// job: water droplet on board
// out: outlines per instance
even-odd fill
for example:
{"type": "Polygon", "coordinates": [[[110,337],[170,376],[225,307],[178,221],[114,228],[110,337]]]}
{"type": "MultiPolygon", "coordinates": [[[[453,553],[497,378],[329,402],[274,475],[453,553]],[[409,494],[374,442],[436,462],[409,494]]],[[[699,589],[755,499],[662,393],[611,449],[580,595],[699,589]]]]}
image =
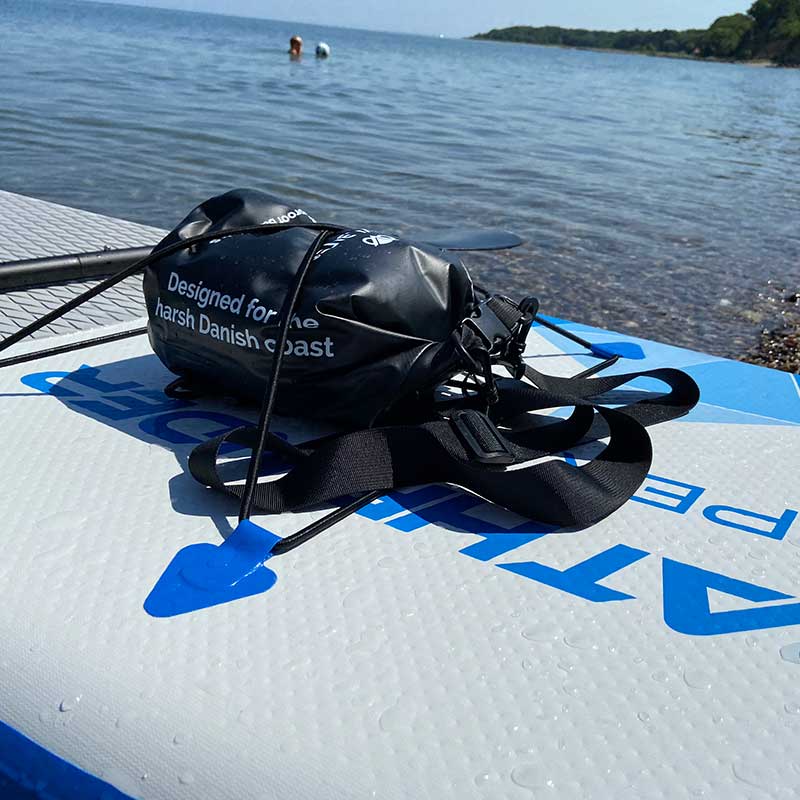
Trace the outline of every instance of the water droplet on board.
{"type": "Polygon", "coordinates": [[[540,768],[536,765],[530,764],[525,764],[514,768],[511,773],[511,780],[517,785],[523,788],[534,789],[540,788],[544,783],[540,768]]]}
{"type": "Polygon", "coordinates": [[[51,710],[47,709],[39,712],[38,717],[39,721],[44,724],[52,724],[54,720],[54,714],[51,710]]]}
{"type": "Polygon", "coordinates": [[[523,629],[521,634],[526,640],[537,642],[548,642],[553,641],[558,638],[556,631],[552,628],[541,626],[531,626],[523,629]]]}
{"type": "Polygon", "coordinates": [[[710,689],[712,684],[711,677],[707,674],[703,672],[695,670],[685,670],[683,675],[684,681],[688,687],[702,690],[706,690],[710,689]]]}
{"type": "Polygon", "coordinates": [[[413,708],[407,702],[400,700],[394,705],[387,708],[379,715],[378,722],[380,729],[385,732],[406,731],[412,726],[415,716],[413,708]]]}
{"type": "Polygon", "coordinates": [[[474,779],[474,783],[479,787],[484,788],[490,787],[492,784],[496,784],[499,781],[500,777],[497,773],[491,772],[486,772],[478,774],[474,779]]]}
{"type": "Polygon", "coordinates": [[[767,554],[765,550],[761,549],[750,549],[748,552],[748,557],[755,560],[764,560],[767,558],[767,554]]]}
{"type": "Polygon", "coordinates": [[[190,785],[194,783],[194,775],[190,772],[184,772],[179,775],[178,778],[179,783],[183,785],[190,785]]]}
{"type": "Polygon", "coordinates": [[[787,645],[780,648],[780,654],[782,659],[790,663],[800,664],[800,643],[795,643],[787,645]]]}
{"type": "Polygon", "coordinates": [[[668,673],[664,670],[660,670],[653,673],[651,677],[657,682],[661,683],[665,683],[669,681],[670,677],[668,673]]]}
{"type": "Polygon", "coordinates": [[[557,668],[569,674],[575,670],[576,664],[568,659],[562,659],[556,664],[557,668]]]}
{"type": "Polygon", "coordinates": [[[758,641],[755,637],[751,636],[747,636],[745,640],[746,643],[748,647],[754,648],[758,646],[758,641]]]}
{"type": "Polygon", "coordinates": [[[800,704],[795,702],[789,702],[784,705],[785,711],[789,714],[795,715],[800,714],[800,704]]]}
{"type": "Polygon", "coordinates": [[[522,662],[522,668],[525,670],[532,670],[534,667],[534,663],[528,659],[524,659],[522,662]]]}
{"type": "Polygon", "coordinates": [[[61,700],[58,707],[60,712],[66,713],[73,710],[81,700],[82,696],[78,695],[70,698],[65,698],[61,700]]]}
{"type": "Polygon", "coordinates": [[[377,565],[379,568],[388,569],[394,569],[400,566],[400,562],[396,558],[389,556],[383,557],[378,560],[377,565]]]}
{"type": "Polygon", "coordinates": [[[577,633],[568,634],[563,640],[566,645],[574,649],[583,650],[597,649],[597,646],[592,636],[584,633],[577,632],[577,633]]]}
{"type": "Polygon", "coordinates": [[[353,609],[364,608],[369,605],[370,596],[368,591],[360,588],[350,591],[343,599],[342,604],[345,609],[353,609]]]}
{"type": "Polygon", "coordinates": [[[181,733],[176,733],[173,737],[172,741],[174,745],[179,746],[185,744],[186,740],[186,736],[181,733]]]}
{"type": "Polygon", "coordinates": [[[637,713],[637,717],[641,722],[647,724],[652,720],[650,716],[647,712],[641,711],[637,713]]]}

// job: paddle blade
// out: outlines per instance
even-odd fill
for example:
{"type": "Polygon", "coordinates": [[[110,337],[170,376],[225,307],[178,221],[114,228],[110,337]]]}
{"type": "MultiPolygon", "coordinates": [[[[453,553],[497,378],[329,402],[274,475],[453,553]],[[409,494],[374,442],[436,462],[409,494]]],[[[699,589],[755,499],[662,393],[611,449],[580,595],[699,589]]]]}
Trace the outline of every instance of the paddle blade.
{"type": "Polygon", "coordinates": [[[631,342],[605,342],[607,343],[591,344],[591,350],[592,354],[600,358],[609,359],[615,356],[622,358],[639,360],[645,358],[644,352],[639,345],[631,342]]]}
{"type": "Polygon", "coordinates": [[[408,238],[449,250],[473,251],[510,249],[523,244],[524,240],[515,234],[501,229],[454,229],[449,231],[429,232],[414,235],[408,238]]]}

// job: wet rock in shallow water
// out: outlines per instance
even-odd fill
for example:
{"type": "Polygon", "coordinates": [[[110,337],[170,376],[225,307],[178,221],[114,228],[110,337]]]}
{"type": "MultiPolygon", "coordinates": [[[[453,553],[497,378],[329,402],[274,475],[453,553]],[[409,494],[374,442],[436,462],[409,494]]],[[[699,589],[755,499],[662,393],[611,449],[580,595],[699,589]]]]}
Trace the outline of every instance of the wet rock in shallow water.
{"type": "Polygon", "coordinates": [[[759,343],[755,349],[743,356],[741,360],[755,364],[794,373],[800,373],[800,321],[795,321],[790,327],[775,331],[765,331],[761,334],[759,343]]]}
{"type": "Polygon", "coordinates": [[[800,291],[787,291],[785,286],[776,288],[778,292],[759,297],[775,304],[779,315],[771,321],[774,327],[762,330],[757,344],[743,355],[740,360],[759,365],[782,370],[793,373],[800,373],[800,291]]]}

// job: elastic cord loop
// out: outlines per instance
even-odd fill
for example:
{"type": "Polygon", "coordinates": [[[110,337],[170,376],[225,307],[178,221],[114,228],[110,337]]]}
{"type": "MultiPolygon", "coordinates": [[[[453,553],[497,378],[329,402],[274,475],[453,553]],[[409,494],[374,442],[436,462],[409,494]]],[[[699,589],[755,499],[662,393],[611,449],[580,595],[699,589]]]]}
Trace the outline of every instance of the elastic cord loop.
{"type": "Polygon", "coordinates": [[[256,445],[252,452],[244,492],[240,506],[239,517],[240,522],[250,517],[253,503],[253,495],[263,454],[278,388],[278,380],[285,353],[290,325],[303,283],[313,263],[315,257],[331,230],[321,230],[305,254],[284,299],[280,316],[279,333],[272,362],[270,375],[267,383],[258,424],[258,437],[256,445]]]}

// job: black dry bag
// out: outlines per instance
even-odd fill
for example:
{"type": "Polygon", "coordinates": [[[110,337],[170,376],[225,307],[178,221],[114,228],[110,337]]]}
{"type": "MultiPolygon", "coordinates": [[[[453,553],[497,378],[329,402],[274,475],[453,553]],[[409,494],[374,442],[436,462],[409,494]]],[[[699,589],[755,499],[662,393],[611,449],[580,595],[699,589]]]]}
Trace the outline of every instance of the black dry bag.
{"type": "MultiPolygon", "coordinates": [[[[339,229],[328,233],[313,258],[290,324],[278,389],[276,412],[290,415],[331,420],[349,427],[365,427],[432,389],[458,370],[458,351],[452,336],[475,307],[472,282],[461,260],[448,252],[368,230],[339,229]]],[[[146,268],[144,283],[151,345],[165,366],[196,388],[261,400],[275,350],[282,304],[300,264],[319,232],[302,226],[241,234],[203,242],[160,259],[146,268]]],[[[199,205],[160,243],[155,252],[186,238],[250,226],[314,223],[308,214],[255,190],[235,190],[199,205]]]]}

